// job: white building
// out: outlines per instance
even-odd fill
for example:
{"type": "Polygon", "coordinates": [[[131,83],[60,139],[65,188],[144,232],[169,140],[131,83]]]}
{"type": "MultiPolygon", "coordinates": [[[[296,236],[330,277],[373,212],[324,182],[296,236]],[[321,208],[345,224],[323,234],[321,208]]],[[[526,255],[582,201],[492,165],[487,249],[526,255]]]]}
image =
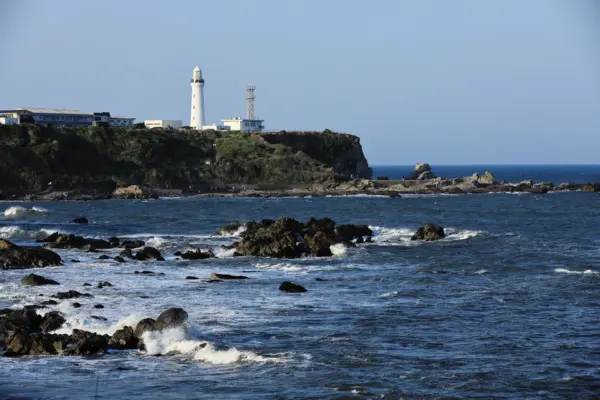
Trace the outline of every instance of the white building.
{"type": "Polygon", "coordinates": [[[205,125],[201,128],[204,130],[212,130],[219,131],[230,130],[230,127],[225,125],[213,124],[211,125],[205,125]]]}
{"type": "Polygon", "coordinates": [[[0,116],[0,125],[15,125],[19,124],[19,119],[17,118],[6,116],[0,116]]]}
{"type": "Polygon", "coordinates": [[[181,120],[145,120],[144,123],[147,129],[156,128],[162,128],[164,129],[169,128],[176,129],[180,129],[183,125],[181,120]]]}
{"type": "Polygon", "coordinates": [[[234,118],[222,120],[223,124],[233,131],[250,132],[250,133],[257,132],[262,132],[264,129],[264,120],[249,119],[245,119],[238,117],[234,117],[234,118]]]}
{"type": "Polygon", "coordinates": [[[203,95],[204,80],[202,76],[202,72],[197,65],[193,70],[193,75],[191,81],[192,92],[191,105],[191,109],[190,126],[198,130],[201,130],[205,123],[204,102],[204,93],[203,95]]]}

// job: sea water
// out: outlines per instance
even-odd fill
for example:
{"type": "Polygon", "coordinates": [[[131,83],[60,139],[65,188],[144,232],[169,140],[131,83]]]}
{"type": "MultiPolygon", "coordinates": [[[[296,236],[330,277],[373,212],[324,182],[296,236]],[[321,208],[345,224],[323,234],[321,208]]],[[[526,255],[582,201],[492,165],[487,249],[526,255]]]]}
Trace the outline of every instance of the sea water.
{"type": "Polygon", "coordinates": [[[56,231],[103,238],[114,236],[144,240],[161,251],[167,261],[132,261],[122,264],[78,250],[59,250],[65,266],[41,269],[0,271],[0,308],[36,304],[57,292],[72,289],[93,294],[94,298],[77,299],[83,306],[75,309],[68,300],[39,312],[59,310],[68,321],[58,332],[68,333],[75,328],[108,334],[171,307],[182,307],[190,314],[186,327],[144,335],[148,352],[117,351],[101,356],[0,358],[0,399],[11,396],[35,399],[93,399],[268,398],[272,399],[371,398],[592,399],[600,393],[600,228],[600,196],[596,193],[554,193],[546,195],[510,194],[443,196],[300,198],[263,199],[213,198],[36,203],[0,202],[0,237],[25,245],[56,231]],[[239,239],[235,236],[213,236],[216,229],[228,222],[280,217],[329,217],[340,223],[368,223],[375,233],[374,242],[349,249],[335,247],[333,257],[286,260],[233,256],[219,247],[239,239]],[[409,240],[413,232],[427,221],[445,226],[448,236],[440,242],[420,243],[409,240]],[[177,260],[173,252],[197,247],[216,251],[221,258],[191,261],[177,260]],[[60,286],[22,287],[19,280],[31,271],[58,281],[60,286]],[[211,272],[249,276],[246,281],[206,283],[211,272]],[[279,283],[288,280],[308,288],[305,294],[280,293],[279,283]],[[75,225],[69,221],[83,214],[91,223],[75,225]],[[150,270],[165,275],[147,276],[133,274],[137,270],[150,270]],[[99,281],[110,281],[113,287],[95,288],[99,281]]]}

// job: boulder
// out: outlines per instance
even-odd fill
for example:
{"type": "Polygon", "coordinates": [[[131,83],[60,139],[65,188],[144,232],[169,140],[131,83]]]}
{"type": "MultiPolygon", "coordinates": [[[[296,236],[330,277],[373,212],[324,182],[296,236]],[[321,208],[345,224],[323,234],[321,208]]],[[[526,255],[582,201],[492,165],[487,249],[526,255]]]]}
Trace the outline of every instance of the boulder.
{"type": "Polygon", "coordinates": [[[586,183],[583,187],[582,191],[583,190],[585,192],[600,192],[600,183],[586,183]]]}
{"type": "Polygon", "coordinates": [[[481,176],[476,173],[473,174],[472,179],[473,183],[482,186],[496,185],[498,182],[496,178],[491,172],[487,171],[481,176]]]}
{"type": "Polygon", "coordinates": [[[59,255],[50,250],[35,246],[19,246],[5,239],[0,239],[0,268],[9,269],[21,269],[41,267],[56,266],[61,265],[61,259],[59,255]]]}
{"type": "Polygon", "coordinates": [[[127,249],[133,249],[143,247],[145,246],[145,242],[140,240],[126,240],[122,242],[121,242],[118,247],[119,247],[127,249]]]}
{"type": "Polygon", "coordinates": [[[218,231],[214,234],[216,235],[223,236],[227,236],[235,234],[243,225],[241,222],[237,221],[226,225],[217,230],[218,231]]]}
{"type": "Polygon", "coordinates": [[[59,292],[55,295],[51,296],[62,300],[67,299],[77,298],[84,297],[92,297],[94,296],[88,293],[81,293],[77,291],[73,290],[70,290],[66,292],[59,292]]]}
{"type": "Polygon", "coordinates": [[[113,191],[112,196],[113,198],[132,199],[146,199],[152,197],[152,194],[150,190],[142,187],[138,185],[131,185],[129,186],[117,188],[113,191]]]}
{"type": "Polygon", "coordinates": [[[3,310],[3,312],[0,316],[0,343],[2,343],[10,332],[17,331],[21,331],[26,333],[33,332],[40,332],[40,325],[42,321],[42,317],[35,312],[35,310],[25,308],[20,310],[3,310]]]}
{"type": "Polygon", "coordinates": [[[407,178],[409,180],[417,180],[423,174],[428,172],[432,174],[433,178],[435,178],[435,175],[433,175],[431,167],[428,163],[417,163],[413,171],[407,178]]]}
{"type": "Polygon", "coordinates": [[[97,258],[100,260],[107,260],[111,258],[107,255],[103,254],[104,255],[101,255],[97,258]]]}
{"type": "Polygon", "coordinates": [[[444,229],[440,226],[433,224],[427,224],[424,226],[419,228],[416,233],[412,236],[411,240],[415,240],[432,241],[443,239],[445,235],[444,229]]]}
{"type": "Polygon", "coordinates": [[[45,300],[47,301],[43,301],[39,304],[46,306],[51,305],[58,305],[58,302],[54,300],[45,300]]]}
{"type": "Polygon", "coordinates": [[[73,234],[56,233],[56,232],[41,240],[41,241],[45,243],[44,247],[48,248],[71,249],[75,248],[88,251],[91,250],[108,249],[114,247],[109,241],[93,238],[86,238],[82,236],[78,236],[73,234]]]}
{"type": "Polygon", "coordinates": [[[136,326],[134,331],[134,335],[138,338],[142,338],[141,337],[145,332],[150,331],[154,331],[155,324],[155,320],[151,318],[147,318],[140,320],[136,326]]]}
{"type": "Polygon", "coordinates": [[[86,224],[89,222],[87,218],[82,216],[78,217],[77,217],[72,220],[73,223],[86,224]]]}
{"type": "Polygon", "coordinates": [[[14,356],[12,357],[30,355],[56,355],[62,353],[67,343],[68,339],[66,336],[40,333],[29,334],[23,331],[15,331],[7,337],[5,344],[5,356],[14,356]]]}
{"type": "Polygon", "coordinates": [[[139,339],[135,336],[133,328],[129,326],[125,326],[124,328],[118,330],[113,334],[108,343],[108,348],[121,350],[128,349],[136,349],[138,345],[139,339]]]}
{"type": "Polygon", "coordinates": [[[193,276],[186,276],[185,279],[188,280],[197,280],[200,278],[193,276]]]}
{"type": "Polygon", "coordinates": [[[194,260],[203,259],[214,258],[215,256],[213,252],[209,250],[205,252],[203,252],[199,249],[193,249],[195,250],[190,250],[183,252],[179,251],[175,253],[174,254],[174,255],[186,260],[194,260]]]}
{"type": "Polygon", "coordinates": [[[335,243],[327,234],[321,231],[317,231],[314,235],[305,237],[304,243],[310,250],[310,254],[317,257],[328,257],[333,255],[331,251],[330,246],[335,243]]]}
{"type": "Polygon", "coordinates": [[[335,231],[340,237],[342,241],[349,242],[355,239],[366,237],[372,237],[373,233],[371,229],[366,225],[346,224],[336,226],[335,231]]]}
{"type": "Polygon", "coordinates": [[[122,250],[119,254],[118,257],[121,257],[122,259],[127,258],[134,258],[132,251],[132,250],[127,248],[127,249],[122,250]]]}
{"type": "Polygon", "coordinates": [[[77,302],[73,302],[72,305],[73,308],[80,308],[81,306],[81,304],[77,302]]]}
{"type": "Polygon", "coordinates": [[[137,252],[134,258],[141,261],[152,259],[159,261],[164,261],[164,259],[161,254],[156,248],[152,247],[145,247],[141,250],[137,251],[137,252]]]}
{"type": "Polygon", "coordinates": [[[27,275],[21,279],[21,285],[26,286],[32,286],[53,285],[59,285],[59,283],[58,282],[51,279],[48,279],[42,276],[34,274],[31,274],[27,275]]]}
{"type": "Polygon", "coordinates": [[[101,335],[90,332],[81,331],[77,330],[73,330],[73,334],[70,336],[73,342],[72,346],[64,351],[63,354],[71,356],[87,356],[105,352],[108,348],[108,342],[109,338],[108,335],[101,335]]]}
{"type": "Polygon", "coordinates": [[[325,217],[326,218],[316,219],[311,217],[305,225],[303,231],[304,235],[313,235],[318,232],[322,232],[328,235],[334,234],[336,228],[335,227],[336,223],[332,219],[325,217]]]}
{"type": "Polygon", "coordinates": [[[95,309],[102,309],[105,307],[101,304],[96,304],[92,307],[95,309]]]}
{"type": "Polygon", "coordinates": [[[121,256],[116,256],[115,255],[114,260],[120,263],[124,263],[127,261],[121,256]]]}
{"type": "Polygon", "coordinates": [[[283,281],[285,282],[282,282],[279,288],[280,291],[291,293],[298,293],[307,292],[307,289],[306,289],[302,286],[293,283],[288,281],[283,281]]]}
{"type": "Polygon", "coordinates": [[[102,282],[99,282],[97,286],[98,288],[111,287],[113,286],[110,282],[106,281],[102,282]]]}
{"type": "Polygon", "coordinates": [[[230,280],[235,280],[248,279],[248,277],[239,275],[241,276],[239,276],[226,274],[221,274],[213,273],[210,275],[210,279],[230,280]]]}
{"type": "Polygon", "coordinates": [[[154,330],[161,331],[165,329],[173,328],[183,325],[188,318],[188,315],[186,311],[181,308],[170,308],[159,315],[154,324],[154,330]]]}
{"type": "Polygon", "coordinates": [[[42,333],[47,333],[59,329],[66,321],[62,314],[57,311],[53,311],[48,313],[43,316],[40,324],[40,328],[42,333]]]}

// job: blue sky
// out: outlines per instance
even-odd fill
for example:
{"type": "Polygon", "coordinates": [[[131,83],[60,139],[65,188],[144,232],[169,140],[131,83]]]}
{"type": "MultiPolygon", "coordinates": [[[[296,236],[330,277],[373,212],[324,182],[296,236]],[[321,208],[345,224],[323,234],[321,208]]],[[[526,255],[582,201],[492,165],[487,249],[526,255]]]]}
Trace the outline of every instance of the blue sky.
{"type": "Polygon", "coordinates": [[[416,1],[384,0],[359,1],[347,0],[185,0],[157,1],[5,0],[0,3],[0,108],[27,106],[102,111],[144,119],[180,119],[189,124],[190,76],[196,63],[204,70],[207,123],[245,113],[244,88],[250,83],[257,85],[256,115],[267,120],[267,129],[335,130],[359,135],[370,164],[411,164],[418,161],[439,164],[473,164],[600,163],[600,2],[589,0],[490,0],[416,1]]]}

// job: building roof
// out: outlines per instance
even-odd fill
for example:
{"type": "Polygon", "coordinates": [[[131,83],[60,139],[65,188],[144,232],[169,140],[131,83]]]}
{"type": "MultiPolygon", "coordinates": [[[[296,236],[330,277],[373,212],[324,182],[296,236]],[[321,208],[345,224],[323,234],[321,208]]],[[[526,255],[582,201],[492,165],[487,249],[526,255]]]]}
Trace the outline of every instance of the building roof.
{"type": "Polygon", "coordinates": [[[134,120],[137,118],[133,117],[119,116],[112,116],[109,118],[114,119],[129,119],[134,120]]]}
{"type": "Polygon", "coordinates": [[[57,114],[80,115],[88,115],[90,116],[94,113],[87,112],[83,112],[76,110],[56,109],[42,108],[21,107],[16,110],[24,110],[29,111],[33,113],[44,114],[57,114]]]}

